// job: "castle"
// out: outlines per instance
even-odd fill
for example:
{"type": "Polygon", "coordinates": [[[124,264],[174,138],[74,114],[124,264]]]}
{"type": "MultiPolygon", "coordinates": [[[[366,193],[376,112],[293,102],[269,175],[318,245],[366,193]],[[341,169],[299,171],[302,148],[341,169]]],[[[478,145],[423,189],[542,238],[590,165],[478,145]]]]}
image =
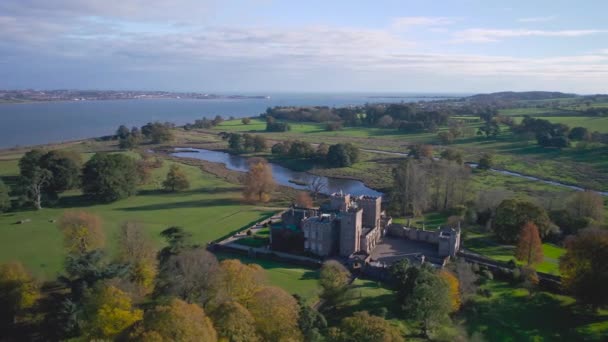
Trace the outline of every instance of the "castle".
{"type": "MultiPolygon", "coordinates": [[[[348,258],[354,255],[371,257],[377,246],[382,243],[384,236],[388,239],[398,238],[428,244],[436,245],[436,251],[431,254],[444,258],[456,255],[460,246],[460,229],[445,228],[438,230],[426,230],[406,227],[392,223],[392,219],[381,209],[382,197],[364,196],[357,197],[341,193],[335,193],[330,196],[330,203],[320,208],[307,208],[292,206],[281,215],[282,221],[280,225],[273,225],[271,231],[271,248],[278,251],[303,253],[309,253],[322,257],[338,256],[348,258]]],[[[409,255],[413,254],[404,251],[398,255],[409,255]]]]}

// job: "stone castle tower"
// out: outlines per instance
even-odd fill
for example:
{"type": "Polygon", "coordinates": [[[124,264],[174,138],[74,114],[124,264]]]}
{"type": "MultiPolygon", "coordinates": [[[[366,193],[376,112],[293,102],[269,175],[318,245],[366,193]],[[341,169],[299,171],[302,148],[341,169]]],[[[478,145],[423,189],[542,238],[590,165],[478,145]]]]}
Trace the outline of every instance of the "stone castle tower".
{"type": "Polygon", "coordinates": [[[339,254],[342,256],[348,256],[360,250],[361,249],[360,242],[360,238],[362,230],[362,222],[363,210],[359,208],[350,208],[350,209],[339,214],[340,218],[339,250],[339,254]]]}

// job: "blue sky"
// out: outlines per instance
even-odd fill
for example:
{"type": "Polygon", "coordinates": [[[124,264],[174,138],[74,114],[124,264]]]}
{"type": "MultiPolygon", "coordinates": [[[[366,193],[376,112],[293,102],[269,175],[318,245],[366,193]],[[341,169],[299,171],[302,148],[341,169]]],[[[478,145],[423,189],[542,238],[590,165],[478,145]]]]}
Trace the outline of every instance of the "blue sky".
{"type": "Polygon", "coordinates": [[[267,92],[282,91],[333,92],[484,92],[506,90],[553,90],[582,93],[608,93],[608,0],[551,1],[483,1],[479,0],[375,1],[182,0],[164,1],[136,0],[105,1],[91,0],[1,0],[0,5],[0,88],[154,89],[184,91],[267,92]]]}

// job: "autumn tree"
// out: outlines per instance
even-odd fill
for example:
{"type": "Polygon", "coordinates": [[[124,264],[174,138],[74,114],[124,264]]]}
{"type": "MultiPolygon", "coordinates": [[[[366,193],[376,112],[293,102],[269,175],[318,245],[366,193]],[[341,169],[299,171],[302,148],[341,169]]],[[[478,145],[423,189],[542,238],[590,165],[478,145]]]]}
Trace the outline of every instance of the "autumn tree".
{"type": "Polygon", "coordinates": [[[177,164],[172,164],[165,180],[163,183],[163,187],[168,191],[172,191],[173,192],[186,190],[190,188],[190,184],[186,174],[177,164]]]}
{"type": "Polygon", "coordinates": [[[462,301],[465,302],[476,294],[478,286],[477,287],[478,277],[474,271],[472,265],[463,260],[459,258],[453,265],[453,270],[459,281],[459,287],[462,301]]]}
{"type": "Polygon", "coordinates": [[[244,186],[243,195],[246,200],[250,201],[269,202],[271,194],[276,185],[274,181],[271,167],[265,160],[257,159],[250,162],[250,167],[244,178],[244,186]]]}
{"type": "Polygon", "coordinates": [[[449,290],[449,294],[451,307],[451,311],[454,312],[458,311],[460,308],[462,303],[459,279],[451,272],[444,269],[444,270],[439,271],[438,275],[447,283],[449,290]]]}
{"type": "Polygon", "coordinates": [[[282,341],[291,340],[296,341],[301,340],[301,333],[298,327],[298,321],[299,307],[295,299],[288,293],[282,289],[277,287],[264,287],[255,293],[247,307],[254,318],[257,331],[264,341],[282,341]]]}
{"type": "Polygon", "coordinates": [[[608,303],[608,293],[605,291],[608,286],[608,264],[604,261],[608,260],[608,232],[600,229],[585,229],[580,231],[577,235],[568,237],[565,242],[566,252],[561,258],[559,264],[562,282],[562,285],[582,303],[590,306],[596,309],[600,307],[605,307],[608,303]]]}
{"type": "Polygon", "coordinates": [[[301,191],[297,193],[295,200],[294,198],[294,203],[298,206],[302,207],[309,208],[313,207],[313,201],[309,194],[301,191]]]}
{"type": "Polygon", "coordinates": [[[142,324],[131,334],[131,339],[139,341],[181,341],[186,342],[211,341],[217,341],[217,334],[210,320],[202,308],[195,304],[190,304],[178,299],[174,299],[165,305],[159,305],[145,312],[142,324]]]}
{"type": "Polygon", "coordinates": [[[241,122],[245,125],[246,125],[250,124],[251,120],[250,118],[246,117],[242,119],[241,122]]]}
{"type": "Polygon", "coordinates": [[[94,250],[102,248],[105,244],[105,237],[100,217],[91,213],[83,211],[73,211],[65,211],[58,221],[58,226],[63,235],[64,245],[68,253],[81,255],[94,250]]]}
{"type": "Polygon", "coordinates": [[[493,222],[493,231],[501,242],[514,243],[518,241],[520,232],[525,223],[530,222],[536,225],[542,238],[550,233],[551,223],[547,213],[544,209],[533,203],[526,201],[515,199],[508,199],[503,201],[497,208],[495,218],[493,222]]]}
{"type": "Polygon", "coordinates": [[[427,145],[421,144],[423,145],[410,145],[408,148],[408,156],[413,157],[411,158],[417,159],[432,158],[433,154],[433,149],[431,145],[427,145]]]}
{"type": "Polygon", "coordinates": [[[542,262],[544,258],[541,241],[538,230],[535,224],[527,221],[522,228],[519,235],[519,239],[515,253],[515,257],[519,260],[525,262],[529,266],[537,264],[542,262]]]}
{"type": "Polygon", "coordinates": [[[218,261],[214,255],[201,247],[196,247],[183,250],[176,254],[169,257],[166,262],[162,262],[158,282],[159,290],[162,294],[177,297],[190,303],[199,303],[203,306],[216,297],[217,293],[221,287],[220,280],[221,276],[218,261]]]}
{"type": "Polygon", "coordinates": [[[143,311],[133,307],[131,299],[128,294],[111,285],[104,284],[99,286],[85,298],[85,317],[83,329],[85,335],[91,339],[112,339],[124,330],[143,318],[143,311]]]}
{"type": "Polygon", "coordinates": [[[319,283],[321,287],[321,292],[320,297],[326,301],[330,306],[334,306],[341,302],[346,294],[351,278],[350,272],[340,263],[334,260],[330,260],[325,262],[321,268],[319,276],[319,283]]]}
{"type": "Polygon", "coordinates": [[[6,212],[7,211],[11,208],[10,189],[0,178],[0,213],[6,212]]]}
{"type": "Polygon", "coordinates": [[[11,326],[18,321],[18,317],[27,310],[33,307],[40,296],[39,286],[31,275],[20,262],[9,262],[0,265],[0,340],[3,336],[2,331],[8,331],[11,326]]]}
{"type": "Polygon", "coordinates": [[[366,310],[361,312],[355,312],[352,316],[344,318],[340,323],[339,327],[330,329],[329,334],[329,341],[334,342],[348,342],[352,341],[363,342],[402,342],[404,339],[399,330],[388,322],[384,318],[370,315],[366,310]]]}
{"type": "Polygon", "coordinates": [[[158,271],[157,268],[156,251],[153,243],[146,233],[142,224],[135,221],[127,221],[122,224],[119,232],[118,245],[118,259],[122,262],[131,264],[130,271],[129,280],[137,286],[138,292],[142,295],[148,294],[154,289],[154,282],[158,271]]]}
{"type": "Polygon", "coordinates": [[[232,342],[256,342],[261,340],[256,330],[255,320],[249,311],[243,306],[237,302],[229,301],[223,303],[210,314],[220,340],[224,340],[232,342]]]}
{"type": "Polygon", "coordinates": [[[604,206],[604,201],[602,197],[599,193],[592,191],[580,191],[573,194],[567,206],[569,213],[575,218],[583,219],[584,218],[591,218],[596,222],[601,224],[603,222],[604,206]]]}
{"type": "Polygon", "coordinates": [[[224,296],[228,299],[238,302],[245,305],[253,298],[255,293],[261,289],[267,282],[266,274],[263,268],[256,264],[244,264],[234,258],[221,261],[220,265],[222,272],[220,289],[221,288],[224,296]]]}

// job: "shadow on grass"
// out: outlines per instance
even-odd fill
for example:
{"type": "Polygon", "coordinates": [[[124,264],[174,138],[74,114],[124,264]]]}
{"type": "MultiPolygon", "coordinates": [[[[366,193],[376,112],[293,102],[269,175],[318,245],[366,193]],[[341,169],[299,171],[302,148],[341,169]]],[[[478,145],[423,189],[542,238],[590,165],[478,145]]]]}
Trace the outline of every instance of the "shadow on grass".
{"type": "Polygon", "coordinates": [[[161,210],[179,209],[188,208],[216,207],[221,206],[232,206],[241,204],[241,201],[236,199],[222,198],[217,199],[204,199],[191,201],[187,201],[167,203],[162,203],[139,206],[120,208],[114,209],[121,211],[138,211],[161,210]]]}
{"type": "Polygon", "coordinates": [[[490,300],[481,300],[467,308],[464,313],[469,333],[481,331],[488,341],[528,341],[535,340],[558,341],[576,341],[585,340],[586,337],[580,335],[575,331],[579,325],[588,324],[606,318],[602,316],[577,315],[569,305],[564,305],[557,297],[544,293],[540,293],[532,297],[515,295],[512,290],[495,296],[490,300]]]}
{"type": "Polygon", "coordinates": [[[167,191],[163,189],[152,189],[142,190],[138,191],[138,196],[145,196],[168,195],[174,195],[172,196],[181,195],[186,196],[200,194],[219,194],[229,192],[234,192],[239,191],[243,188],[236,186],[228,186],[224,187],[212,187],[206,188],[188,189],[190,190],[171,192],[173,191],[167,191]]]}

